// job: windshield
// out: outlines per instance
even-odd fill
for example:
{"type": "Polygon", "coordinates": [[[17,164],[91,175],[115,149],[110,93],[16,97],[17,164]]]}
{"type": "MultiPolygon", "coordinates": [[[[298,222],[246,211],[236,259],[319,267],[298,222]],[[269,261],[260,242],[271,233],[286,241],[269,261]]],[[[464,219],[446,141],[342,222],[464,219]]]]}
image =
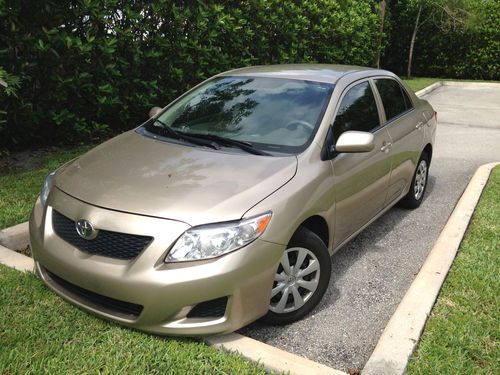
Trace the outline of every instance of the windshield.
{"type": "Polygon", "coordinates": [[[159,121],[151,122],[146,130],[160,134],[163,127],[168,127],[183,134],[212,135],[246,142],[252,146],[264,150],[291,153],[300,152],[308,146],[322,118],[333,89],[333,84],[277,78],[242,77],[221,77],[209,81],[186,95],[171,105],[158,117],[159,121]]]}

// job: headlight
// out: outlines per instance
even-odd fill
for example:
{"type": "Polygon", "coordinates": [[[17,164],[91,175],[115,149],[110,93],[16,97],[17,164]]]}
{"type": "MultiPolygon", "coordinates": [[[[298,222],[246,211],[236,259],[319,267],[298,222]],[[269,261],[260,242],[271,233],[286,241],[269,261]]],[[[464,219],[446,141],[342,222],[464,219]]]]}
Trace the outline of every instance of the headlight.
{"type": "Polygon", "coordinates": [[[166,262],[174,262],[189,261],[212,258],[219,256],[238,249],[250,243],[260,236],[266,228],[271,218],[271,213],[266,213],[262,215],[230,224],[213,224],[190,229],[185,232],[177,241],[165,259],[166,262]]]}
{"type": "Polygon", "coordinates": [[[50,172],[45,179],[41,189],[40,198],[43,207],[44,206],[45,206],[48,196],[53,185],[53,180],[55,173],[56,172],[50,172]]]}

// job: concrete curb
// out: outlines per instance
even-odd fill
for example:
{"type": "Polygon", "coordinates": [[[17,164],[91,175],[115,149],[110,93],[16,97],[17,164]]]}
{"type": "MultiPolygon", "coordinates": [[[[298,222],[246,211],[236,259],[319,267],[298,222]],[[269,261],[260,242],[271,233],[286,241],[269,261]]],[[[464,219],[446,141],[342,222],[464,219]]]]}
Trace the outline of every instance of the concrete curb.
{"type": "Polygon", "coordinates": [[[0,244],[9,249],[18,250],[24,249],[28,246],[29,242],[29,226],[28,221],[20,224],[7,228],[0,230],[0,244]]]}
{"type": "Polygon", "coordinates": [[[428,317],[433,307],[442,285],[452,264],[479,199],[494,166],[500,165],[500,163],[489,163],[478,168],[457,204],[434,246],[418,274],[400,303],[396,311],[389,321],[380,338],[375,349],[362,370],[363,375],[398,375],[404,373],[409,359],[418,342],[428,317]]]}
{"type": "Polygon", "coordinates": [[[428,86],[423,89],[416,92],[415,93],[416,96],[421,97],[430,93],[445,84],[445,81],[438,81],[428,86]]]}
{"type": "Polygon", "coordinates": [[[34,269],[34,262],[32,258],[26,256],[16,252],[1,245],[0,246],[0,264],[2,264],[18,270],[23,271],[32,272],[34,269]]]}
{"type": "Polygon", "coordinates": [[[241,335],[236,333],[232,333],[222,336],[214,336],[205,338],[205,341],[210,345],[216,348],[238,353],[249,360],[260,363],[268,370],[288,373],[292,375],[301,375],[305,374],[312,375],[346,375],[346,373],[329,367],[300,356],[285,351],[253,339],[241,335]]]}

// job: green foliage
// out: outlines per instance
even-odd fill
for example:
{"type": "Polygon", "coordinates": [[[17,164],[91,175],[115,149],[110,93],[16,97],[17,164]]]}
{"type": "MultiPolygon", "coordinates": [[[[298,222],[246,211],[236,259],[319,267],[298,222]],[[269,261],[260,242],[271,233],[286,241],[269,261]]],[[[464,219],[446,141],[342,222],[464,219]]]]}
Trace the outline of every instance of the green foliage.
{"type": "Polygon", "coordinates": [[[14,75],[7,73],[0,65],[0,79],[2,82],[0,83],[0,87],[2,87],[0,93],[7,96],[16,96],[16,92],[17,90],[20,86],[20,78],[14,75]]]}
{"type": "MultiPolygon", "coordinates": [[[[426,1],[422,14],[423,25],[419,28],[415,46],[413,66],[412,72],[417,76],[440,76],[450,78],[458,78],[496,80],[500,80],[500,27],[500,2],[496,0],[486,0],[480,1],[468,0],[436,1],[426,1]],[[464,17],[465,13],[470,17],[464,17]]],[[[418,1],[412,0],[393,0],[389,5],[387,33],[389,34],[389,46],[386,50],[382,59],[383,66],[400,74],[404,73],[408,59],[408,49],[418,7],[418,1]]]]}
{"type": "Polygon", "coordinates": [[[0,97],[0,108],[7,111],[7,123],[0,130],[0,148],[24,148],[41,144],[67,144],[91,141],[132,128],[145,120],[147,111],[154,105],[164,105],[187,89],[214,74],[230,69],[248,65],[309,62],[368,65],[373,61],[379,22],[375,2],[368,0],[316,0],[292,1],[270,0],[191,1],[157,0],[150,1],[130,0],[72,0],[68,1],[46,0],[0,0],[0,65],[22,80],[16,97],[0,97]]]}

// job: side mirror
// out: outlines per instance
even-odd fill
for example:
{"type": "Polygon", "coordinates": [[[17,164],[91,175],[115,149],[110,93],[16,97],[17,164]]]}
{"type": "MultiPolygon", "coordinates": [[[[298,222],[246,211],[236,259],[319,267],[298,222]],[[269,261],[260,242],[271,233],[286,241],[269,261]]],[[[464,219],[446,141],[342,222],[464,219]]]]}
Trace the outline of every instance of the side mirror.
{"type": "Polygon", "coordinates": [[[150,118],[154,117],[159,114],[162,110],[162,108],[156,106],[152,108],[151,108],[148,114],[150,118]]]}
{"type": "Polygon", "coordinates": [[[335,146],[335,151],[341,153],[355,153],[368,152],[374,150],[374,138],[373,134],[369,132],[355,131],[346,131],[340,135],[335,146]]]}

